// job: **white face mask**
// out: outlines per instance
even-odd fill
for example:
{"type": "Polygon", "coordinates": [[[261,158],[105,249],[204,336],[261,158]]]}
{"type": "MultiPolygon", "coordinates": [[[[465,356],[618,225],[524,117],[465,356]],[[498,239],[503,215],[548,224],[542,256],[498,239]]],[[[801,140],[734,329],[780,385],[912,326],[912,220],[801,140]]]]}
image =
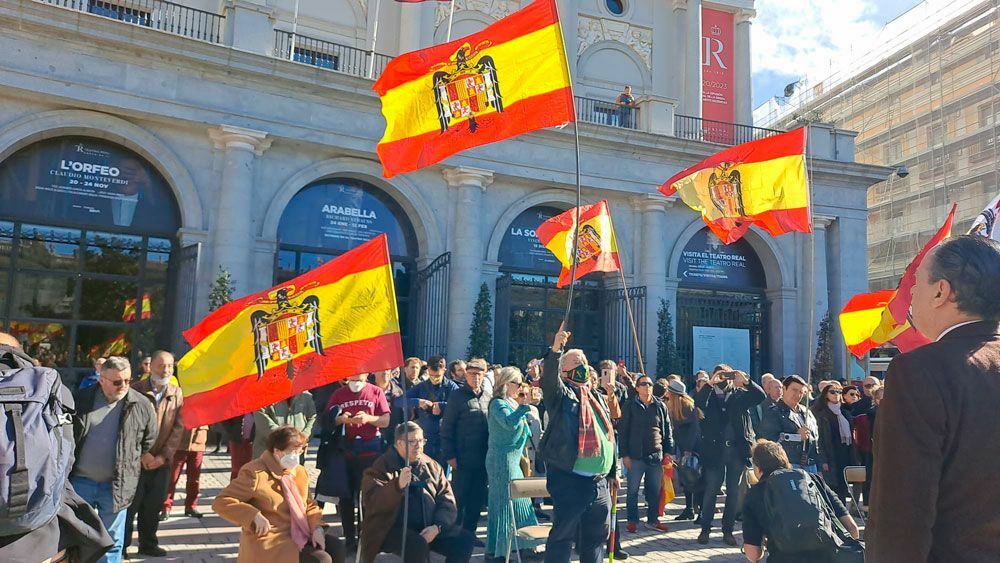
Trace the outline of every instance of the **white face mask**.
{"type": "Polygon", "coordinates": [[[300,456],[296,453],[291,453],[280,456],[278,460],[282,467],[290,470],[295,468],[299,463],[300,456]]]}
{"type": "Polygon", "coordinates": [[[347,383],[348,387],[353,393],[358,393],[365,388],[366,382],[362,381],[358,381],[352,380],[347,383]]]}

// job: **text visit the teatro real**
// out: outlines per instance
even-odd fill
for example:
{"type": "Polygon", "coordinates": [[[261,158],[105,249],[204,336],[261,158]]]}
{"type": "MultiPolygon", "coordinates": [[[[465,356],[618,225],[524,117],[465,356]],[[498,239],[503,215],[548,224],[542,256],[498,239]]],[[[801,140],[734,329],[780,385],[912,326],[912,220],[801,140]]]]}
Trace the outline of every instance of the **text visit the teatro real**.
{"type": "MultiPolygon", "coordinates": [[[[393,259],[405,354],[465,356],[474,308],[482,283],[491,293],[495,361],[521,363],[541,351],[562,318],[567,291],[554,289],[559,265],[533,234],[539,223],[575,204],[573,127],[539,131],[463,153],[433,167],[385,180],[374,150],[385,124],[368,70],[375,13],[373,0],[302,0],[293,41],[293,0],[251,0],[118,3],[114,0],[0,0],[0,210],[0,329],[14,332],[37,356],[68,374],[88,368],[92,352],[123,333],[133,354],[159,347],[181,348],[179,333],[208,311],[208,293],[221,265],[232,274],[237,295],[267,289],[385,231],[393,259]],[[148,313],[124,320],[121,304],[148,296],[148,313]]],[[[580,122],[583,203],[608,199],[647,366],[655,365],[658,307],[669,301],[685,371],[709,366],[722,354],[754,374],[806,372],[809,342],[827,311],[837,312],[850,296],[866,290],[866,189],[887,176],[889,169],[854,163],[854,134],[815,123],[809,138],[815,255],[810,235],[798,233],[773,238],[754,231],[728,247],[709,234],[698,214],[654,189],[671,175],[728,145],[768,133],[737,124],[751,124],[750,61],[753,1],[566,0],[559,2],[580,122]],[[624,85],[631,85],[638,107],[624,110],[613,103],[624,85]]],[[[574,341],[593,357],[622,358],[637,370],[617,274],[597,274],[580,281],[572,326],[574,341]]],[[[376,52],[391,56],[444,41],[449,4],[381,2],[376,52]]],[[[452,37],[467,35],[522,7],[514,0],[457,0],[452,37]]],[[[850,364],[838,353],[835,374],[842,375],[850,364]]],[[[389,57],[376,56],[375,76],[389,57]]]]}

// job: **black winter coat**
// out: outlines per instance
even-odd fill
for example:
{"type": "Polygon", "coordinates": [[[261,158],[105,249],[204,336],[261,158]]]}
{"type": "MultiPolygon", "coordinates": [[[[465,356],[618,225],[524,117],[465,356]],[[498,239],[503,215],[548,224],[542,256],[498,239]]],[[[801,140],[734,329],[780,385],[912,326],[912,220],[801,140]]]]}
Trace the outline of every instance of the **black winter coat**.
{"type": "MultiPolygon", "coordinates": [[[[121,399],[123,403],[116,452],[116,462],[112,481],[113,513],[129,507],[135,494],[141,469],[140,457],[151,449],[157,437],[157,420],[153,405],[143,394],[130,388],[126,395],[121,399]]],[[[77,411],[73,419],[74,436],[76,444],[76,458],[79,459],[80,450],[83,446],[90,427],[90,415],[93,411],[96,393],[102,392],[99,384],[78,392],[75,398],[77,411]]]]}
{"type": "Polygon", "coordinates": [[[445,461],[456,459],[458,467],[485,469],[485,463],[488,446],[488,417],[489,397],[481,390],[477,396],[469,386],[463,384],[459,389],[451,393],[441,421],[442,456],[445,461]]]}
{"type": "Polygon", "coordinates": [[[755,434],[752,427],[749,409],[760,403],[767,397],[760,386],[750,380],[745,389],[734,389],[728,401],[724,403],[724,399],[716,394],[713,386],[705,385],[695,396],[696,407],[701,409],[705,416],[701,423],[701,433],[700,456],[703,464],[718,464],[722,462],[725,445],[725,431],[727,426],[731,426],[735,438],[732,444],[746,460],[749,467],[750,449],[755,439],[755,434]]]}
{"type": "Polygon", "coordinates": [[[626,400],[622,406],[622,417],[619,423],[619,452],[622,458],[627,457],[645,462],[660,464],[665,453],[670,454],[673,450],[673,442],[670,423],[666,408],[660,400],[654,397],[649,405],[642,403],[637,395],[626,400]]]}

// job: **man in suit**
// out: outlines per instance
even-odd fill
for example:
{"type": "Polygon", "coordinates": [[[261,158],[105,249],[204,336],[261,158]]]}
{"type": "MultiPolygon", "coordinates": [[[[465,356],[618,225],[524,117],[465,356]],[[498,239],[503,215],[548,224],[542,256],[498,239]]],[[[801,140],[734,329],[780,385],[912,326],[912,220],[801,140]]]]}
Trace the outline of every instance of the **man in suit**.
{"type": "Polygon", "coordinates": [[[924,562],[974,563],[996,561],[1000,554],[1000,468],[1000,419],[995,402],[1000,395],[1000,298],[1000,242],[977,236],[958,236],[950,239],[929,252],[917,269],[911,307],[912,325],[933,342],[894,358],[888,368],[885,389],[874,431],[875,462],[867,537],[868,560],[877,563],[924,562]]]}
{"type": "Polygon", "coordinates": [[[762,402],[766,396],[762,389],[743,372],[733,370],[729,365],[720,365],[715,368],[709,382],[695,394],[695,404],[706,415],[701,422],[701,456],[705,486],[701,515],[701,532],[698,538],[699,544],[707,544],[714,515],[714,508],[722,483],[726,483],[727,494],[722,521],[723,543],[735,547],[737,542],[733,534],[741,484],[741,478],[750,464],[750,449],[755,439],[749,411],[762,402]]]}

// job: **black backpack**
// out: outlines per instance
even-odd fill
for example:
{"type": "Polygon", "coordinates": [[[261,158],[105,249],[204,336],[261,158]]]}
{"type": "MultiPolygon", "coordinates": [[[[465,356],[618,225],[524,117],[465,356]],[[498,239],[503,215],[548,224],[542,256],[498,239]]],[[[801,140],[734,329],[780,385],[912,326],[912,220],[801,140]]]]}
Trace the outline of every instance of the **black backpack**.
{"type": "Polygon", "coordinates": [[[764,492],[764,503],[768,521],[768,539],[783,553],[798,553],[831,550],[836,546],[833,517],[826,505],[826,501],[813,477],[804,471],[797,469],[784,469],[773,472],[767,479],[764,492]]]}

